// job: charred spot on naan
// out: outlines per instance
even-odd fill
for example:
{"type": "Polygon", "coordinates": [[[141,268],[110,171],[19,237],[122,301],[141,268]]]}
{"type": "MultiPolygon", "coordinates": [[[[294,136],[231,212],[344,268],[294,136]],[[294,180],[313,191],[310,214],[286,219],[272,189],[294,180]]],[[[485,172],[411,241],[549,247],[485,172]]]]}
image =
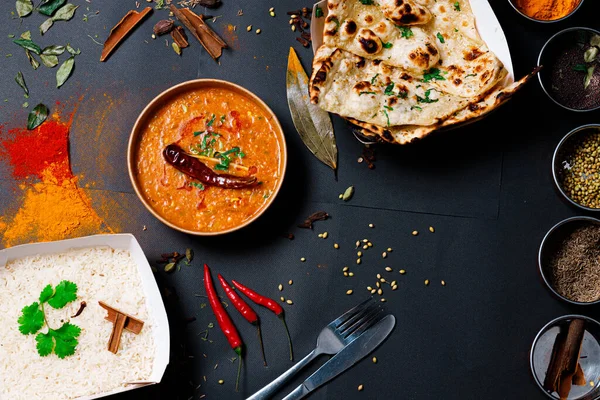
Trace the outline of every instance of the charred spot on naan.
{"type": "Polygon", "coordinates": [[[349,36],[351,36],[355,34],[357,30],[357,25],[354,21],[349,19],[345,21],[343,31],[345,33],[349,36]]]}
{"type": "Polygon", "coordinates": [[[357,37],[358,42],[362,50],[369,55],[373,55],[380,52],[383,48],[382,43],[380,39],[374,32],[369,29],[361,29],[358,34],[357,37]]]}
{"type": "Polygon", "coordinates": [[[319,100],[320,90],[321,92],[320,86],[326,83],[329,72],[333,66],[333,58],[341,52],[338,48],[328,56],[323,58],[322,61],[320,58],[320,65],[313,73],[310,80],[309,84],[309,88],[311,103],[318,104],[319,100]]]}
{"type": "Polygon", "coordinates": [[[338,18],[334,15],[329,15],[326,19],[325,21],[325,25],[324,36],[334,36],[337,34],[340,27],[340,22],[338,18]]]}
{"type": "Polygon", "coordinates": [[[360,81],[354,85],[353,90],[359,95],[366,93],[368,93],[373,94],[371,93],[375,91],[373,87],[369,81],[360,81]]]}
{"type": "Polygon", "coordinates": [[[419,68],[424,70],[429,68],[430,59],[431,55],[427,51],[423,51],[423,50],[418,48],[409,53],[409,59],[411,60],[412,64],[419,68]]]}
{"type": "Polygon", "coordinates": [[[379,0],[380,8],[386,18],[387,18],[397,25],[418,25],[427,23],[431,20],[432,15],[429,9],[411,0],[379,0]]]}
{"type": "Polygon", "coordinates": [[[471,48],[467,50],[463,53],[464,55],[464,59],[467,61],[472,61],[476,59],[486,53],[487,52],[482,52],[479,48],[475,47],[471,47],[471,48]]]}

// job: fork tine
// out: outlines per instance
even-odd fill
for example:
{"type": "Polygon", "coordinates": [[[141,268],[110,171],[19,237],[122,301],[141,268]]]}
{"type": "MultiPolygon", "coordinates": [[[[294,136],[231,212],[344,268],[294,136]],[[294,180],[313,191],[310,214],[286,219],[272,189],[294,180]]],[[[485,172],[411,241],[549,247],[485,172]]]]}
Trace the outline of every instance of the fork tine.
{"type": "Polygon", "coordinates": [[[363,322],[357,329],[344,339],[347,343],[351,342],[384,317],[384,315],[378,312],[363,322]]]}
{"type": "Polygon", "coordinates": [[[356,313],[365,307],[367,303],[371,302],[373,299],[373,297],[369,297],[364,301],[359,304],[346,312],[336,319],[332,321],[329,325],[330,326],[334,328],[336,328],[340,325],[345,322],[349,319],[356,313]]]}
{"type": "Polygon", "coordinates": [[[349,327],[342,332],[343,337],[345,338],[349,336],[353,333],[365,323],[376,317],[383,309],[382,307],[378,306],[369,311],[368,313],[355,322],[349,327]]]}
{"type": "Polygon", "coordinates": [[[366,315],[370,313],[374,308],[379,307],[378,303],[373,302],[366,307],[362,309],[347,320],[336,328],[335,330],[339,332],[343,332],[360,320],[366,315]]]}

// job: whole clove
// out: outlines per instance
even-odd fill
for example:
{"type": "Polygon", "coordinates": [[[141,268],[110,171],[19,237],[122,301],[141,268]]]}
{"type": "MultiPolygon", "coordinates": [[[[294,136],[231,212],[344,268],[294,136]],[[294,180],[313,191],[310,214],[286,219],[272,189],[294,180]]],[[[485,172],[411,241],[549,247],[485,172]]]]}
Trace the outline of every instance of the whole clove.
{"type": "Polygon", "coordinates": [[[160,36],[168,33],[172,31],[174,27],[174,21],[172,20],[160,20],[154,25],[153,30],[154,34],[158,36],[160,36]]]}
{"type": "Polygon", "coordinates": [[[88,304],[84,301],[82,301],[78,310],[71,318],[75,318],[79,316],[83,311],[87,305],[88,304]]]}
{"type": "Polygon", "coordinates": [[[306,48],[308,48],[310,44],[307,40],[301,37],[297,37],[296,40],[300,43],[306,48]]]}
{"type": "Polygon", "coordinates": [[[321,221],[325,220],[329,218],[329,214],[323,211],[318,211],[307,217],[305,221],[301,224],[298,225],[299,228],[310,229],[314,228],[313,227],[313,223],[317,221],[321,221]]]}

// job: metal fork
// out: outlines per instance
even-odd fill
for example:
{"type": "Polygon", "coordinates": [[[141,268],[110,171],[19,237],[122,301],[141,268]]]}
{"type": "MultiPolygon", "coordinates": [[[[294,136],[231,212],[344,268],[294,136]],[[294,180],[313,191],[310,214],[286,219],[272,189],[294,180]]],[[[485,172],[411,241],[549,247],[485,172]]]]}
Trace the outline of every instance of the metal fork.
{"type": "Polygon", "coordinates": [[[301,360],[275,380],[248,398],[246,400],[265,400],[270,398],[297,373],[306,366],[319,355],[326,354],[332,355],[337,353],[347,345],[354,340],[381,318],[382,308],[379,303],[374,302],[372,297],[371,297],[343,314],[325,327],[318,336],[316,348],[301,360]]]}

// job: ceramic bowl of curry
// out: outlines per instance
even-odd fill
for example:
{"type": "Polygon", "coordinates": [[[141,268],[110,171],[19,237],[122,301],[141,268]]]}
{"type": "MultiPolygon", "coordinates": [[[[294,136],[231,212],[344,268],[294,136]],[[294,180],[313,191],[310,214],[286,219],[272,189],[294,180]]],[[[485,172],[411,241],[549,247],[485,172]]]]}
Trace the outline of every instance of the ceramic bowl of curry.
{"type": "Polygon", "coordinates": [[[133,127],[128,146],[128,170],[134,190],[145,207],[158,219],[172,228],[191,235],[211,236],[229,233],[247,226],[261,216],[274,200],[282,185],[287,163],[286,142],[282,128],[275,114],[261,99],[241,86],[226,81],[211,79],[198,79],[179,84],[164,91],[151,101],[140,114],[133,127]]]}

